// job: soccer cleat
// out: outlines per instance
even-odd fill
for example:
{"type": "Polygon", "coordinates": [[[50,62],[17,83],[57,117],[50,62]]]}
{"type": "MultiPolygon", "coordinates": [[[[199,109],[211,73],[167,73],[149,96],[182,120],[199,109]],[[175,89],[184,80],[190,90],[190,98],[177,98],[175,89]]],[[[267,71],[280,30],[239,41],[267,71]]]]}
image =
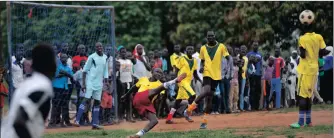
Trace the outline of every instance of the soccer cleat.
{"type": "Polygon", "coordinates": [[[175,123],[171,120],[166,120],[166,124],[173,124],[175,123]]]}
{"type": "Polygon", "coordinates": [[[188,116],[186,111],[185,110],[184,115],[185,119],[189,122],[194,122],[194,120],[193,120],[188,116]]]}
{"type": "Polygon", "coordinates": [[[201,129],[207,129],[207,124],[205,123],[201,123],[200,128],[201,129]]]}
{"type": "Polygon", "coordinates": [[[97,125],[93,125],[92,128],[92,130],[102,130],[104,128],[101,126],[97,125]]]}
{"type": "Polygon", "coordinates": [[[290,128],[298,128],[296,129],[303,127],[298,123],[294,123],[290,125],[290,128]]]}

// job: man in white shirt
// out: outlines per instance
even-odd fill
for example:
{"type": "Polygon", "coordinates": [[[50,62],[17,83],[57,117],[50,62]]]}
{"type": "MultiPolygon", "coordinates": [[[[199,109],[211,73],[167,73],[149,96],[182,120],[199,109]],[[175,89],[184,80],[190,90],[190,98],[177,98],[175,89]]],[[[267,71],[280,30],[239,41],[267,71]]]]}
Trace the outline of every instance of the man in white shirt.
{"type": "Polygon", "coordinates": [[[53,92],[51,82],[51,80],[54,75],[56,71],[55,54],[51,46],[47,44],[38,44],[32,51],[32,56],[33,62],[32,66],[33,70],[32,76],[28,78],[19,85],[16,90],[12,101],[12,105],[7,117],[4,121],[1,126],[1,138],[40,138],[44,133],[45,128],[44,123],[46,121],[50,108],[51,99],[53,96],[53,92]]]}
{"type": "Polygon", "coordinates": [[[12,56],[11,70],[12,82],[12,89],[11,89],[8,97],[9,101],[10,104],[11,102],[12,97],[14,94],[14,92],[21,82],[23,82],[24,78],[23,71],[23,63],[24,59],[23,57],[24,49],[24,45],[22,44],[17,44],[15,50],[15,56],[12,56]]]}
{"type": "MultiPolygon", "coordinates": [[[[197,65],[198,70],[196,71],[199,78],[203,81],[203,74],[199,72],[199,68],[201,67],[201,59],[199,57],[199,53],[201,46],[201,44],[197,44],[199,45],[196,45],[196,51],[192,56],[196,61],[197,59],[197,65]]],[[[201,82],[195,79],[193,79],[192,84],[196,93],[197,96],[199,96],[201,92],[202,86],[201,82]]],[[[201,104],[199,104],[197,113],[202,112],[203,108],[202,110],[203,106],[203,102],[202,100],[201,104]]]]}
{"type": "Polygon", "coordinates": [[[134,66],[134,74],[133,74],[136,80],[140,79],[142,77],[149,77],[151,69],[150,65],[147,63],[149,63],[149,59],[145,56],[144,46],[140,45],[142,44],[137,44],[135,48],[133,53],[135,56],[136,60],[136,64],[134,66]]]}

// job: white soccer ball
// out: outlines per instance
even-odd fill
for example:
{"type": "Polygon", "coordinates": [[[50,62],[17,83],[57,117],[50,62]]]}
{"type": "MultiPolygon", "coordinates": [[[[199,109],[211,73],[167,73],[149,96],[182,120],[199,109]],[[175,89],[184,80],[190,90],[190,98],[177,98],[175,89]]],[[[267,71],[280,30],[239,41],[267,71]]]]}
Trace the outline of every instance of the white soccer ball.
{"type": "Polygon", "coordinates": [[[299,19],[302,24],[310,24],[314,21],[315,17],[314,13],[310,10],[305,10],[302,12],[301,13],[299,16],[299,19]]]}

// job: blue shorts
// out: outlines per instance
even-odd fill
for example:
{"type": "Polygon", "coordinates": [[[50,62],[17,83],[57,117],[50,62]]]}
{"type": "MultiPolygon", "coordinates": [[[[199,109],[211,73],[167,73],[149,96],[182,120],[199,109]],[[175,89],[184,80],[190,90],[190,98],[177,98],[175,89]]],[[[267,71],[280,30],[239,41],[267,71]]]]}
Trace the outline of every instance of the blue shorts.
{"type": "Polygon", "coordinates": [[[92,98],[96,100],[101,101],[102,92],[102,88],[98,90],[94,90],[91,88],[87,87],[85,94],[85,98],[89,99],[92,98]]]}

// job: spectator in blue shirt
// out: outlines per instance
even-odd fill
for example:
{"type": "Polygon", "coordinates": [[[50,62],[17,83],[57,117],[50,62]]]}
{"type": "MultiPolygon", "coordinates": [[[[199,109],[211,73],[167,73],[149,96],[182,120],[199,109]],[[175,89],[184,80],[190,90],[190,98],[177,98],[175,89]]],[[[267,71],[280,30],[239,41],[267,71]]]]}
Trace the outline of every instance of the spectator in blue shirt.
{"type": "Polygon", "coordinates": [[[73,74],[72,70],[68,67],[66,62],[68,57],[67,54],[62,54],[60,58],[61,64],[57,65],[56,75],[52,83],[54,90],[55,97],[52,99],[52,103],[51,120],[49,126],[52,127],[58,124],[62,126],[68,125],[69,126],[71,125],[69,118],[65,118],[63,117],[68,116],[63,111],[62,109],[67,107],[70,99],[66,99],[70,93],[68,90],[68,79],[69,77],[72,82],[73,78],[73,74]],[[61,122],[60,117],[61,112],[64,120],[63,121],[65,122],[61,122]]]}
{"type": "Polygon", "coordinates": [[[259,105],[261,94],[261,86],[262,68],[262,56],[258,50],[258,43],[256,42],[255,41],[252,45],[252,51],[247,54],[247,56],[250,60],[251,55],[253,58],[254,56],[253,61],[250,61],[248,67],[251,68],[252,64],[251,64],[252,62],[255,67],[255,71],[254,73],[249,75],[250,89],[250,102],[252,109],[258,110],[259,109],[259,105]]]}
{"type": "Polygon", "coordinates": [[[102,43],[99,42],[95,44],[96,52],[90,55],[83,69],[83,81],[82,88],[85,93],[85,98],[81,103],[77,114],[75,123],[72,125],[79,127],[80,125],[79,123],[80,119],[84,112],[86,104],[86,101],[92,97],[94,100],[94,102],[92,114],[92,129],[102,129],[102,128],[99,124],[99,117],[101,98],[102,94],[103,82],[108,83],[108,70],[107,57],[103,52],[102,43]]]}

